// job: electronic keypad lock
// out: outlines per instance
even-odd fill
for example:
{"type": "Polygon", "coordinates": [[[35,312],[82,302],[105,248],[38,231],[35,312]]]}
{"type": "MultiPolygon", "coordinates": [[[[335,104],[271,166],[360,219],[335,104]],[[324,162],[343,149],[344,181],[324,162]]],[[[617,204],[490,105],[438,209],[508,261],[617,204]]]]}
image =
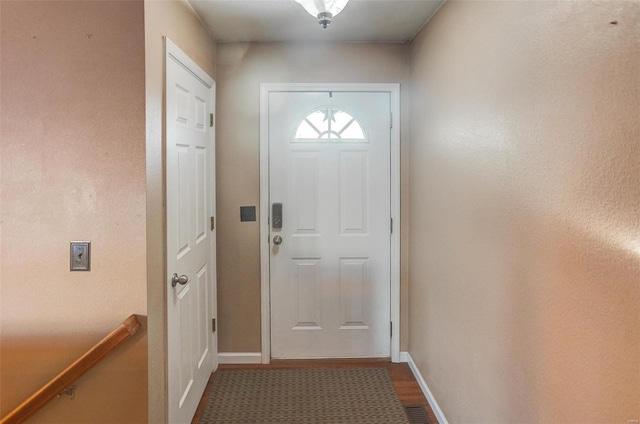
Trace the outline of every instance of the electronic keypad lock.
{"type": "Polygon", "coordinates": [[[272,228],[275,229],[280,229],[282,228],[283,218],[282,203],[273,203],[272,206],[272,228]]]}

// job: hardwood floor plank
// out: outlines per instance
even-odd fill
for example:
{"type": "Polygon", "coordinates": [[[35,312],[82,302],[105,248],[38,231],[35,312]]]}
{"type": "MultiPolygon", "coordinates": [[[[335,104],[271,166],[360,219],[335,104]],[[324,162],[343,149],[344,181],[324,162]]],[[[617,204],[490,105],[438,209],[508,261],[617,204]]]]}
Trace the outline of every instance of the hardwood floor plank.
{"type": "MultiPolygon", "coordinates": [[[[422,405],[426,411],[431,424],[437,424],[438,422],[428,402],[424,396],[409,366],[405,363],[392,363],[385,359],[338,359],[336,360],[275,360],[268,364],[256,364],[220,365],[218,369],[271,369],[294,368],[351,368],[356,367],[365,368],[382,367],[387,369],[399,399],[403,406],[414,405],[422,405]]],[[[206,401],[211,392],[216,373],[215,371],[210,378],[191,424],[199,424],[201,419],[206,401]]]]}

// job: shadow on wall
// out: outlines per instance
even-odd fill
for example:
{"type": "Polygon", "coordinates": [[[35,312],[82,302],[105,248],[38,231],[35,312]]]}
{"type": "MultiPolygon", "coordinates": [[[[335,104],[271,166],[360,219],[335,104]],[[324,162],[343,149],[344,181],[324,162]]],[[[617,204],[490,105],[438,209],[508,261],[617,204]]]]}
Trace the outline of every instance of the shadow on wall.
{"type": "Polygon", "coordinates": [[[447,2],[412,44],[412,117],[411,164],[411,350],[446,416],[456,422],[626,422],[640,415],[640,227],[640,161],[640,128],[636,118],[640,96],[638,42],[640,4],[636,2],[447,2]]]}
{"type": "MultiPolygon", "coordinates": [[[[74,383],[76,390],[73,398],[63,396],[54,399],[29,419],[29,422],[102,423],[147,423],[147,369],[146,365],[147,345],[146,316],[138,316],[142,326],[137,332],[74,383]]],[[[2,359],[0,416],[5,416],[100,341],[106,334],[63,335],[32,334],[27,337],[7,337],[2,339],[1,353],[2,359]]]]}
{"type": "Polygon", "coordinates": [[[584,414],[584,405],[600,405],[589,413],[589,422],[610,422],[613,417],[622,413],[621,419],[631,418],[623,414],[637,409],[640,366],[638,359],[640,340],[640,313],[636,307],[640,302],[640,255],[617,242],[613,233],[604,239],[602,234],[557,217],[536,215],[527,220],[538,224],[527,228],[513,226],[510,285],[508,309],[503,311],[503,322],[509,329],[503,333],[514,337],[504,341],[510,366],[505,369],[503,377],[511,390],[504,393],[513,412],[539,410],[539,419],[552,419],[557,422],[568,422],[584,414]],[[605,405],[617,405],[616,410],[607,409],[605,405]],[[532,254],[538,259],[534,262],[529,259],[532,254]]]}

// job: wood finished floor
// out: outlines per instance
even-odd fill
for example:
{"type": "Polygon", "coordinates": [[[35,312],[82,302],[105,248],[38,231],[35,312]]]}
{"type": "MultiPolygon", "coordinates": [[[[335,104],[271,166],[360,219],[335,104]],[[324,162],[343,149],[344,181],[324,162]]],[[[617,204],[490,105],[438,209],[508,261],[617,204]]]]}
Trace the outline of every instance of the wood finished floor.
{"type": "MultiPolygon", "coordinates": [[[[374,360],[274,360],[271,364],[263,365],[264,364],[222,365],[218,366],[220,370],[231,369],[261,369],[296,368],[347,368],[360,367],[364,368],[375,367],[386,368],[388,371],[399,399],[402,405],[423,405],[432,424],[437,424],[438,422],[409,367],[406,363],[391,363],[386,361],[374,360]]],[[[207,398],[211,392],[216,373],[215,371],[210,378],[202,398],[196,411],[192,424],[199,424],[207,398]]]]}

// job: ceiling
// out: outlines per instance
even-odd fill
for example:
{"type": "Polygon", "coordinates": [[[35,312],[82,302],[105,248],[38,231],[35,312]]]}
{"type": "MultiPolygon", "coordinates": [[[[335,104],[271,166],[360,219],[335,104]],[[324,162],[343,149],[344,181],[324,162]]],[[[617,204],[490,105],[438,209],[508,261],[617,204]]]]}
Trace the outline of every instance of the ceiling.
{"type": "Polygon", "coordinates": [[[216,40],[220,42],[251,41],[267,41],[303,42],[312,41],[350,42],[409,42],[446,0],[351,0],[328,28],[324,29],[317,23],[317,19],[308,14],[301,5],[292,0],[188,0],[216,40]]]}

